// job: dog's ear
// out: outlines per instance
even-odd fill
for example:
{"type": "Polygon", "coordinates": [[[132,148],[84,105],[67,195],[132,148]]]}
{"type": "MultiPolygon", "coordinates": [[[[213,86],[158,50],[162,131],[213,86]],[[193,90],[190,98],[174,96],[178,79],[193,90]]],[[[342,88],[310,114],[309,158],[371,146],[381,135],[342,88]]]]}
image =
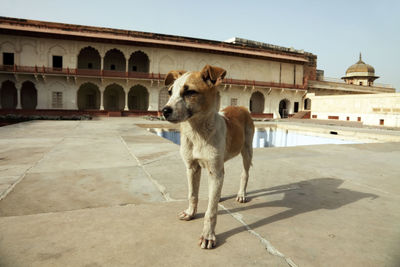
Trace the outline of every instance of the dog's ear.
{"type": "Polygon", "coordinates": [[[204,81],[213,83],[212,84],[212,85],[217,86],[222,83],[222,81],[224,78],[226,74],[226,70],[223,69],[219,67],[207,65],[202,69],[201,74],[201,75],[204,81]]]}
{"type": "Polygon", "coordinates": [[[165,78],[165,85],[168,86],[172,84],[172,83],[186,72],[185,70],[173,70],[168,73],[165,78]]]}

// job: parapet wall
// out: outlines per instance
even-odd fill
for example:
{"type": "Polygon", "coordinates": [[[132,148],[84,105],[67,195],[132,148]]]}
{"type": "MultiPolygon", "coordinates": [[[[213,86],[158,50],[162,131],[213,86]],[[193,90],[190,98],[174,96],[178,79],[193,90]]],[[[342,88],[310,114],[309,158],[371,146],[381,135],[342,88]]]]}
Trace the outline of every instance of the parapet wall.
{"type": "MultiPolygon", "coordinates": [[[[310,93],[314,93],[317,95],[332,94],[332,90],[333,91],[340,91],[345,93],[356,94],[370,94],[391,93],[395,93],[395,88],[384,87],[372,86],[363,86],[330,81],[325,81],[309,80],[308,83],[308,88],[310,93]]],[[[333,93],[334,95],[338,93],[333,93]]]]}
{"type": "Polygon", "coordinates": [[[376,94],[354,95],[343,95],[321,96],[316,96],[310,93],[308,96],[311,100],[311,116],[315,119],[332,119],[352,121],[360,121],[367,125],[377,125],[395,127],[400,127],[400,93],[392,93],[390,94],[376,94]]]}

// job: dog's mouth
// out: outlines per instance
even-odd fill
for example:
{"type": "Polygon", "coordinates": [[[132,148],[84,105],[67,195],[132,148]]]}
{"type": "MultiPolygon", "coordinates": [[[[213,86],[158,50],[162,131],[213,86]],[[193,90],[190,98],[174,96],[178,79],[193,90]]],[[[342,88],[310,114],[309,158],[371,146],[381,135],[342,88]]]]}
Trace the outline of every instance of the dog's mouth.
{"type": "Polygon", "coordinates": [[[182,121],[174,119],[165,119],[169,122],[172,123],[178,123],[182,122],[182,121]]]}
{"type": "Polygon", "coordinates": [[[167,119],[164,115],[163,117],[169,122],[174,123],[178,123],[183,122],[189,119],[193,116],[193,112],[189,109],[187,111],[187,116],[186,116],[182,119],[178,119],[171,116],[170,115],[167,119]]]}

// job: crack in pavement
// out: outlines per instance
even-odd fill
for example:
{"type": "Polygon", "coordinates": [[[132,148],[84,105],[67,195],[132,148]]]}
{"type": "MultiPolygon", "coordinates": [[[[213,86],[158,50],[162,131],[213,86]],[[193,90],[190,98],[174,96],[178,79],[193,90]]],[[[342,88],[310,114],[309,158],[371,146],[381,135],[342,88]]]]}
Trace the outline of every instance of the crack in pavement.
{"type": "Polygon", "coordinates": [[[175,201],[177,200],[173,199],[167,191],[165,186],[162,185],[152,177],[150,173],[146,170],[144,166],[136,156],[134,153],[132,153],[124,139],[123,139],[121,135],[120,138],[121,141],[124,145],[128,152],[137,162],[139,167],[141,167],[148,178],[156,187],[160,192],[167,202],[175,201]]]}
{"type": "Polygon", "coordinates": [[[286,256],[275,248],[270,242],[248,226],[243,220],[243,216],[239,213],[235,212],[236,213],[233,213],[227,208],[223,205],[219,203],[218,205],[223,209],[230,215],[244,226],[248,232],[256,237],[265,247],[270,254],[276,256],[283,258],[288,264],[289,266],[293,267],[297,267],[297,265],[290,258],[286,256]]]}

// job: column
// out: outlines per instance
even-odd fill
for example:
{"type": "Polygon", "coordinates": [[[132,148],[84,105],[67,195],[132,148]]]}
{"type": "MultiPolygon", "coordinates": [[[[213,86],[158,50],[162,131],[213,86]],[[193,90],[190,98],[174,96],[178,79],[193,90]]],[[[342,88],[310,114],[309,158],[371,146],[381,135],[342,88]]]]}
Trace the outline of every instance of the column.
{"type": "Polygon", "coordinates": [[[104,110],[104,94],[105,88],[101,87],[100,90],[100,110],[104,110]]]}
{"type": "Polygon", "coordinates": [[[21,84],[18,84],[16,90],[17,88],[17,105],[16,109],[22,109],[21,102],[21,84]]]}
{"type": "Polygon", "coordinates": [[[125,71],[127,74],[129,70],[128,69],[129,65],[128,67],[129,59],[126,59],[126,66],[125,71]]]}
{"type": "Polygon", "coordinates": [[[104,56],[101,56],[101,65],[100,72],[103,73],[104,67],[104,56]]]}
{"type": "Polygon", "coordinates": [[[128,111],[129,110],[128,105],[128,98],[129,90],[126,90],[124,87],[125,97],[125,104],[124,111],[128,111]]]}

